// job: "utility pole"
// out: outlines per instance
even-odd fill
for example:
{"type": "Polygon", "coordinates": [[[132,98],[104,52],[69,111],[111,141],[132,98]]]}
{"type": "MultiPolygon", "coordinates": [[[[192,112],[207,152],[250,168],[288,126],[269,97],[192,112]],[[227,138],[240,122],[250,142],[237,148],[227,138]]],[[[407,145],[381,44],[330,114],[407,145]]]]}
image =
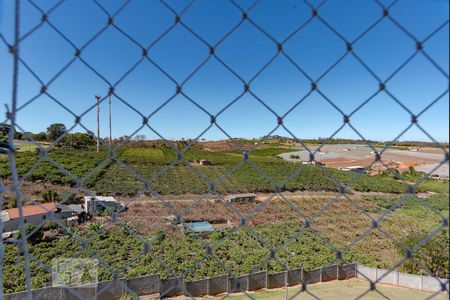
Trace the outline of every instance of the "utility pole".
{"type": "Polygon", "coordinates": [[[96,151],[99,152],[100,144],[100,110],[99,101],[101,97],[102,96],[96,95],[95,96],[97,103],[97,140],[96,151]]]}
{"type": "Polygon", "coordinates": [[[112,142],[112,137],[111,120],[111,92],[109,95],[109,102],[108,100],[109,104],[109,146],[111,146],[112,142]]]}

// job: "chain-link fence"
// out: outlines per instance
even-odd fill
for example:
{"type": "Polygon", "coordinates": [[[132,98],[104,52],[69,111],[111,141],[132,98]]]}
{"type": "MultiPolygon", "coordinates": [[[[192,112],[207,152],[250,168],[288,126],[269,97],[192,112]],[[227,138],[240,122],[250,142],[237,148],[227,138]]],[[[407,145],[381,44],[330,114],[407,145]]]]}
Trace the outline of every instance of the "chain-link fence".
{"type": "MultiPolygon", "coordinates": [[[[64,19],[54,17],[65,5],[74,5],[73,1],[48,2],[16,0],[5,20],[13,22],[11,33],[0,33],[1,46],[8,54],[9,69],[3,66],[12,94],[6,101],[8,131],[6,140],[2,143],[3,169],[0,198],[4,209],[7,197],[16,207],[17,232],[10,237],[4,235],[1,249],[3,297],[12,292],[26,291],[22,298],[117,298],[124,294],[137,298],[142,288],[132,279],[153,274],[145,266],[158,270],[162,281],[155,286],[147,276],[144,283],[146,292],[158,292],[160,297],[179,294],[194,298],[195,282],[207,278],[218,278],[215,284],[209,279],[206,293],[216,288],[226,298],[233,292],[243,292],[247,298],[258,298],[251,290],[273,286],[278,274],[287,292],[282,298],[323,297],[310,283],[325,281],[321,276],[317,281],[310,269],[330,267],[338,275],[330,279],[344,279],[346,263],[370,264],[388,269],[383,275],[372,278],[361,272],[357,275],[369,281],[355,297],[362,298],[373,293],[385,298],[392,297],[378,284],[406,264],[414,265],[417,273],[433,277],[442,290],[423,295],[431,298],[447,292],[448,280],[427,264],[431,258],[421,250],[438,239],[444,241],[430,251],[448,253],[448,206],[442,209],[429,199],[431,192],[441,194],[441,204],[449,201],[447,182],[430,179],[435,171],[448,165],[448,146],[437,142],[433,133],[421,125],[422,116],[440,103],[448,101],[448,69],[429,54],[428,45],[438,35],[448,31],[448,16],[420,38],[392,13],[401,1],[359,1],[376,16],[349,39],[341,30],[340,20],[322,12],[329,5],[328,1],[271,2],[272,8],[287,5],[289,10],[299,10],[308,17],[298,20],[283,38],[261,25],[253,12],[270,1],[224,1],[219,4],[233,12],[236,21],[229,28],[217,30],[214,43],[204,36],[201,26],[189,12],[201,5],[200,1],[148,1],[171,20],[161,31],[142,25],[143,36],[152,36],[151,41],[139,38],[121,22],[121,16],[138,1],[127,0],[120,4],[95,0],[82,2],[101,15],[96,21],[102,25],[83,42],[64,26],[64,19]],[[390,171],[392,164],[385,157],[396,143],[413,127],[433,144],[433,152],[440,157],[429,171],[413,179],[398,172],[395,179],[383,178],[376,182],[363,172],[339,172],[324,165],[320,158],[326,148],[344,130],[350,130],[367,149],[363,171],[381,166],[390,171]],[[391,100],[386,107],[400,107],[409,124],[388,142],[378,146],[360,130],[357,116],[381,95],[391,100]],[[438,75],[446,88],[421,101],[422,110],[410,109],[410,100],[400,98],[390,84],[418,58],[438,75]],[[310,72],[296,57],[290,43],[313,24],[317,24],[337,41],[340,48],[332,62],[324,62],[321,72],[310,72]],[[396,65],[382,76],[374,61],[358,53],[358,44],[386,23],[407,41],[408,55],[394,59],[396,65]],[[373,84],[352,110],[346,108],[323,88],[323,82],[349,58],[371,79],[373,84]],[[291,129],[286,119],[314,96],[340,116],[338,126],[324,124],[332,133],[317,145],[306,142],[303,130],[291,129]],[[309,86],[292,104],[269,101],[253,87],[280,58],[309,86]],[[191,94],[190,86],[196,78],[206,78],[200,73],[214,62],[237,82],[236,94],[214,110],[191,94]],[[263,121],[271,128],[256,140],[240,139],[224,125],[226,114],[247,97],[271,116],[263,121]],[[135,101],[137,94],[124,96],[119,88],[140,69],[149,65],[170,82],[172,92],[150,98],[157,105],[151,109],[135,101]],[[89,74],[102,82],[97,101],[83,108],[52,91],[52,87],[66,74],[75,82],[80,78],[69,70],[76,64],[83,66],[89,74]],[[273,49],[254,70],[238,68],[239,64],[224,58],[229,51],[240,52],[240,47],[233,48],[226,44],[244,27],[249,28],[273,49]],[[161,126],[157,115],[180,98],[209,121],[199,133],[190,132],[189,140],[173,140],[163,132],[182,114],[165,116],[161,126]],[[133,113],[120,118],[120,123],[139,123],[123,140],[102,138],[93,130],[92,115],[109,101],[133,113]],[[43,142],[25,128],[20,117],[28,107],[46,116],[45,99],[66,114],[59,122],[72,125],[62,128],[54,139],[43,142]],[[71,225],[61,215],[77,194],[92,198],[101,193],[122,197],[126,203],[113,209],[103,202],[104,212],[76,225],[71,225]],[[54,52],[51,44],[31,39],[45,29],[66,45],[55,51],[65,53],[67,60],[49,74],[43,74],[28,62],[33,52],[22,52],[22,46],[39,46],[54,52]],[[99,53],[107,56],[108,49],[118,47],[123,58],[131,56],[134,62],[111,75],[108,68],[90,59],[86,53],[112,31],[115,40],[99,53]],[[91,262],[78,261],[65,264],[70,275],[78,269],[100,269],[94,289],[73,285],[49,263],[52,258],[93,258],[91,262]],[[281,140],[306,153],[302,164],[286,162],[275,156],[263,157],[261,153],[281,129],[289,136],[281,140]],[[181,53],[203,51],[188,67],[164,43],[176,29],[196,43],[198,47],[181,49],[181,53]],[[81,128],[102,148],[96,157],[93,147],[64,159],[68,136],[81,128]],[[221,218],[224,230],[213,229],[209,236],[177,234],[189,230],[192,222],[220,223],[221,218]],[[202,140],[213,128],[226,138],[224,153],[214,157],[203,145],[214,147],[215,143],[202,140]],[[63,185],[63,196],[58,199],[47,196],[56,206],[47,206],[33,199],[33,188],[41,192],[43,186],[58,190],[63,185]],[[423,217],[431,220],[411,243],[404,239],[412,223],[422,224],[423,217]],[[28,226],[30,204],[44,215],[38,226],[28,226]],[[40,16],[40,22],[25,26],[22,14],[25,7],[40,16]],[[16,150],[18,133],[35,149],[26,155],[16,150]],[[154,149],[135,161],[125,152],[129,148],[154,149]],[[406,216],[395,215],[413,202],[422,212],[406,216]],[[145,130],[151,133],[159,143],[134,140],[145,130]],[[163,65],[153,53],[159,47],[170,53],[163,65]],[[21,83],[21,73],[40,88],[33,92],[21,83]],[[56,292],[40,288],[51,285],[50,276],[62,288],[56,292]],[[45,242],[33,241],[46,225],[45,236],[45,242]],[[257,191],[258,195],[228,196],[243,191],[257,191]],[[220,168],[215,168],[221,156],[231,159],[220,168]],[[154,168],[145,168],[160,157],[163,162],[154,168]],[[55,257],[45,256],[53,247],[59,247],[55,257]],[[174,68],[187,69],[182,76],[173,72],[174,68]],[[263,284],[249,283],[253,277],[263,280],[263,284]],[[300,177],[308,184],[291,185],[300,177]],[[250,204],[232,200],[249,197],[250,204]],[[358,233],[348,233],[354,221],[358,233]],[[19,102],[20,93],[31,96],[19,102]],[[50,181],[47,172],[58,171],[50,181]],[[370,202],[382,201],[376,209],[370,202]],[[359,251],[351,252],[362,244],[366,244],[359,251]],[[366,192],[372,200],[360,196],[366,192]],[[121,172],[127,175],[113,179],[121,172]],[[163,216],[163,227],[157,227],[163,216]],[[143,226],[151,232],[143,234],[143,226]],[[340,228],[341,222],[351,223],[340,228]],[[328,185],[316,185],[325,180],[328,185]],[[388,262],[379,256],[388,256],[388,262]]],[[[383,116],[373,115],[374,123],[395,123],[383,116]]],[[[13,217],[2,212],[2,232],[13,217]]],[[[440,269],[448,269],[448,260],[432,261],[440,269]]],[[[342,11],[352,14],[352,5],[342,2],[342,11]]],[[[438,44],[439,49],[448,56],[448,45],[438,44]]],[[[249,106],[243,115],[252,116],[254,107],[249,106]]],[[[84,22],[83,16],[76,16],[75,24],[84,22]]],[[[316,31],[311,42],[325,33],[316,31]]],[[[387,64],[382,55],[376,64],[387,64]]],[[[97,277],[87,272],[78,275],[97,277]]],[[[214,7],[215,1],[203,1],[214,7]]],[[[437,127],[446,128],[445,120],[437,127]]],[[[184,108],[177,102],[175,110],[184,108]]],[[[443,5],[437,1],[429,5],[443,5]]]]}

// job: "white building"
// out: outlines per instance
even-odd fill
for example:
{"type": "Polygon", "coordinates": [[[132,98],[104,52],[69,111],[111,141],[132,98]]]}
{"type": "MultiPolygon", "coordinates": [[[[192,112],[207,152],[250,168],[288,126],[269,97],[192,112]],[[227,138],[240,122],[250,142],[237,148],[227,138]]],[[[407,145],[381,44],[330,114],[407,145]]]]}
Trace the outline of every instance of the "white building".
{"type": "Polygon", "coordinates": [[[84,199],[85,200],[84,209],[86,213],[97,213],[102,212],[105,208],[110,208],[118,210],[123,208],[125,206],[124,205],[117,201],[114,197],[104,196],[85,196],[84,199]]]}

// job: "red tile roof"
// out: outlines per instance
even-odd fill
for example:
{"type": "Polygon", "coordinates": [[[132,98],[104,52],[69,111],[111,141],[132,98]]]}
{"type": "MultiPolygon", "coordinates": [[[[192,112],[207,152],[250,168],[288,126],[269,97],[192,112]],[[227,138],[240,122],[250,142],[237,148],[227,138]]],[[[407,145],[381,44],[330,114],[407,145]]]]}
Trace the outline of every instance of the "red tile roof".
{"type": "MultiPolygon", "coordinates": [[[[26,205],[22,207],[23,217],[38,215],[49,214],[47,213],[57,211],[57,209],[56,204],[51,202],[52,203],[43,203],[34,205],[34,204],[30,205],[26,205]]],[[[19,212],[18,208],[11,208],[13,209],[8,209],[9,218],[11,219],[15,219],[19,218],[19,212]]]]}

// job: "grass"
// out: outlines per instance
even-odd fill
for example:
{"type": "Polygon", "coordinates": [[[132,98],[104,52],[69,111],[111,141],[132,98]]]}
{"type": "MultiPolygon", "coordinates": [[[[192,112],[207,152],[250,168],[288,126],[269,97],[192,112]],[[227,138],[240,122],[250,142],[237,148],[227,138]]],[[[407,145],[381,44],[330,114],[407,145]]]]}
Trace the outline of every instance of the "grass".
{"type": "MultiPolygon", "coordinates": [[[[307,286],[310,294],[303,292],[299,294],[299,288],[288,288],[288,299],[331,299],[335,300],[346,299],[355,299],[368,290],[370,286],[368,282],[357,279],[342,281],[335,281],[327,283],[321,283],[307,286]]],[[[381,284],[377,284],[375,288],[389,299],[394,300],[401,300],[405,299],[412,300],[426,299],[435,294],[431,292],[421,291],[381,284]]],[[[252,292],[249,293],[253,299],[264,300],[284,300],[286,296],[286,289],[281,290],[252,292]]],[[[362,298],[365,299],[387,299],[375,291],[371,291],[362,298]]],[[[226,298],[237,300],[242,300],[251,299],[246,295],[241,294],[239,295],[231,295],[226,298]]],[[[440,293],[432,299],[448,299],[448,294],[440,293]]],[[[219,299],[219,297],[210,297],[207,299],[219,299]]]]}

